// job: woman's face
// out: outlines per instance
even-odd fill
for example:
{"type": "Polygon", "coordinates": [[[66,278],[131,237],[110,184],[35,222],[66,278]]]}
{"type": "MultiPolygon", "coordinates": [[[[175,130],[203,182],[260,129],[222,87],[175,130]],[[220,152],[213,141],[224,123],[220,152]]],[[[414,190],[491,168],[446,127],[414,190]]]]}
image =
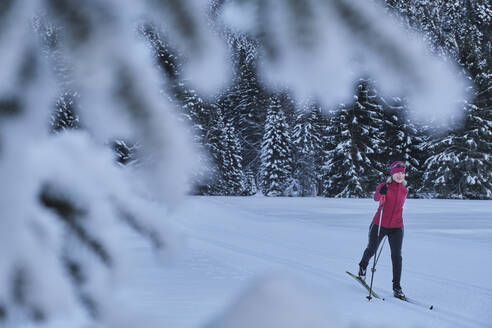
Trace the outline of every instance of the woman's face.
{"type": "Polygon", "coordinates": [[[393,181],[397,182],[398,183],[402,183],[405,177],[405,173],[401,172],[396,172],[398,173],[394,173],[392,176],[393,181]]]}

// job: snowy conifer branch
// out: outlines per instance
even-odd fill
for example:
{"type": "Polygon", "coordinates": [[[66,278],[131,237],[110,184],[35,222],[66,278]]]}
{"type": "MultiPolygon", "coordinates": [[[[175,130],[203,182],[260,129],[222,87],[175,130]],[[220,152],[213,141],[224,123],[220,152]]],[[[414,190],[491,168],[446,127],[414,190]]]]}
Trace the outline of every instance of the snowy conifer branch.
{"type": "Polygon", "coordinates": [[[39,197],[42,204],[46,207],[55,211],[59,219],[61,219],[78,238],[82,244],[86,245],[105,265],[110,266],[112,262],[110,254],[108,252],[100,241],[92,237],[82,223],[86,218],[87,214],[86,210],[77,207],[67,196],[55,191],[53,187],[46,184],[42,189],[39,197]]]}
{"type": "Polygon", "coordinates": [[[138,220],[135,215],[123,210],[119,213],[122,220],[137,232],[143,236],[149,239],[153,247],[157,249],[161,249],[166,246],[166,242],[163,240],[161,235],[157,231],[156,227],[147,226],[138,220]]]}
{"type": "Polygon", "coordinates": [[[65,269],[67,273],[74,285],[79,300],[91,317],[95,319],[102,319],[100,311],[101,311],[99,302],[95,299],[97,298],[89,292],[84,289],[84,285],[88,283],[90,278],[89,275],[88,268],[84,266],[82,262],[76,259],[66,251],[65,251],[61,259],[65,269]]]}

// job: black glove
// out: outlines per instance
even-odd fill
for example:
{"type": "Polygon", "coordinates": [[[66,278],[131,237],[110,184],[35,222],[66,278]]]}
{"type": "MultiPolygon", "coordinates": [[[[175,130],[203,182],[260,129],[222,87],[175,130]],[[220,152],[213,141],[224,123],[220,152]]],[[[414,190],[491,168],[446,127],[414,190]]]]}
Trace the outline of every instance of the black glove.
{"type": "Polygon", "coordinates": [[[379,193],[382,195],[386,195],[388,190],[388,186],[389,185],[385,184],[380,188],[379,193]]]}

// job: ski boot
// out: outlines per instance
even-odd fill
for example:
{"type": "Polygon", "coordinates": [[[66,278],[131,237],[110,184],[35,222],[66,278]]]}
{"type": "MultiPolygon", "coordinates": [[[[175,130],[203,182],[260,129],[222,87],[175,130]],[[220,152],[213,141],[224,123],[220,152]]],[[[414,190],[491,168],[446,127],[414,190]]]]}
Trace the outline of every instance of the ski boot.
{"type": "Polygon", "coordinates": [[[359,265],[359,270],[358,274],[359,278],[365,281],[366,275],[366,268],[365,268],[361,265],[359,265]]]}
{"type": "Polygon", "coordinates": [[[398,298],[402,300],[406,300],[406,298],[403,292],[401,287],[399,286],[395,286],[393,287],[394,297],[398,298]]]}

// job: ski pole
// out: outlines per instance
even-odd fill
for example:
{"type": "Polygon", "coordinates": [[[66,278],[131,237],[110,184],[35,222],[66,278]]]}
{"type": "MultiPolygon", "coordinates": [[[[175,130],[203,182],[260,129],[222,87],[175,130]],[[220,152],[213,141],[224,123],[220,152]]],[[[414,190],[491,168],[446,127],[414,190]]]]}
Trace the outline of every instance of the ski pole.
{"type": "Polygon", "coordinates": [[[383,244],[382,244],[378,255],[376,259],[376,264],[378,263],[382,250],[384,246],[384,244],[386,240],[387,239],[383,239],[383,244]]]}
{"type": "Polygon", "coordinates": [[[374,258],[372,270],[370,287],[369,291],[369,295],[367,296],[368,300],[371,300],[372,298],[371,293],[372,295],[372,290],[374,274],[376,270],[375,271],[376,261],[376,256],[377,250],[379,246],[379,240],[381,225],[382,216],[384,205],[385,196],[383,195],[382,201],[381,210],[379,221],[377,239],[377,246],[376,251],[374,255],[374,258]]]}

